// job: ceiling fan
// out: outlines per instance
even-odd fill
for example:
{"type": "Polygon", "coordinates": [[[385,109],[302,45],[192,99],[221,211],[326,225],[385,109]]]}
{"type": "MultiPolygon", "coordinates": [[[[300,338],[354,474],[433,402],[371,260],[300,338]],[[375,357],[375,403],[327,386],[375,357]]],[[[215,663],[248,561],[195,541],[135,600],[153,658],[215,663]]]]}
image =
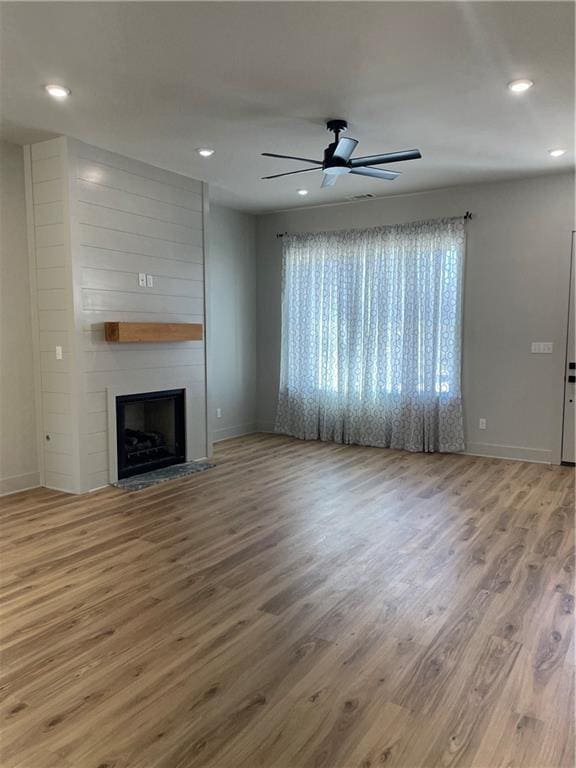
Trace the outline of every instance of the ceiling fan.
{"type": "Polygon", "coordinates": [[[339,136],[348,129],[346,120],[334,119],[328,121],[326,125],[328,131],[334,132],[335,139],[324,151],[324,160],[320,160],[269,153],[262,153],[263,156],[302,161],[314,164],[314,167],[262,177],[264,179],[270,179],[319,170],[323,171],[322,187],[334,186],[339,175],[351,174],[392,181],[399,176],[401,172],[383,170],[372,166],[421,158],[422,156],[418,149],[407,150],[378,155],[374,155],[355,158],[351,157],[358,143],[356,139],[339,136]]]}

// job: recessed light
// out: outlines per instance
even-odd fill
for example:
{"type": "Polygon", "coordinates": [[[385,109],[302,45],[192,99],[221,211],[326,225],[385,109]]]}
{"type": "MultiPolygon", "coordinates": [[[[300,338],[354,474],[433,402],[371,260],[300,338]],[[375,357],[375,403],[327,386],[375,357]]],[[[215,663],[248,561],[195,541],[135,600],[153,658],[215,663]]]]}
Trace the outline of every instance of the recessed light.
{"type": "Polygon", "coordinates": [[[214,154],[214,150],[209,148],[199,148],[195,150],[199,155],[206,158],[211,156],[214,154]]]}
{"type": "Polygon", "coordinates": [[[44,87],[47,93],[55,99],[61,101],[67,99],[71,94],[71,90],[64,86],[55,84],[49,84],[44,87]]]}
{"type": "Polygon", "coordinates": [[[561,148],[555,148],[557,149],[552,149],[548,150],[549,155],[554,158],[557,158],[563,156],[566,152],[566,150],[561,148]]]}
{"type": "Polygon", "coordinates": [[[534,84],[532,80],[526,79],[518,79],[508,83],[509,90],[515,93],[521,93],[531,88],[534,84]]]}
{"type": "Polygon", "coordinates": [[[308,190],[306,189],[301,189],[297,190],[298,195],[303,196],[309,195],[308,194],[308,190]]]}

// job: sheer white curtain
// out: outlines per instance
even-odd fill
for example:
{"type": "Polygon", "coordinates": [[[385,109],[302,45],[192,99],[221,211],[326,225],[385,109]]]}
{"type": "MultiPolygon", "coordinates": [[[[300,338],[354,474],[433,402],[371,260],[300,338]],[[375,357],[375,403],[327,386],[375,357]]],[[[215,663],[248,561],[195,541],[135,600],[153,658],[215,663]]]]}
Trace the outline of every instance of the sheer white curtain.
{"type": "Polygon", "coordinates": [[[462,218],[428,221],[373,229],[284,236],[283,241],[283,279],[281,378],[275,431],[298,437],[420,451],[460,451],[464,449],[461,391],[461,303],[465,245],[465,226],[462,218]]]}

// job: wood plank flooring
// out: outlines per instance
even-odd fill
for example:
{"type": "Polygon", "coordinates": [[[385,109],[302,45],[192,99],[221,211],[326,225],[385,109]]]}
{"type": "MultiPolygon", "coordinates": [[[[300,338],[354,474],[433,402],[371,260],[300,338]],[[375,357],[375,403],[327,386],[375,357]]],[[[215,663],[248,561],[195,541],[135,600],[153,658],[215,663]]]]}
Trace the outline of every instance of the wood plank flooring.
{"type": "Polygon", "coordinates": [[[294,440],[273,435],[252,435],[218,445],[215,469],[132,494],[111,488],[78,498],[40,488],[0,500],[2,533],[1,572],[2,768],[449,768],[567,768],[574,765],[574,472],[567,468],[456,455],[428,455],[294,440]]]}

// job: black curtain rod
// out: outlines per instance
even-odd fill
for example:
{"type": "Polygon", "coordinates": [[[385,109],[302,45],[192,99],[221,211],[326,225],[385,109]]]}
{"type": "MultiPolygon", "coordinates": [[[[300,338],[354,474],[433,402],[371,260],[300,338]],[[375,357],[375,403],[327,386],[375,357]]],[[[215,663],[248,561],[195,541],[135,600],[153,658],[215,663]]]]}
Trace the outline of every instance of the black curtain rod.
{"type": "MultiPolygon", "coordinates": [[[[463,217],[462,217],[465,221],[473,219],[473,215],[470,211],[466,211],[466,212],[463,217]]],[[[290,233],[286,232],[282,232],[280,233],[276,233],[276,238],[281,238],[288,235],[290,233]]]]}

